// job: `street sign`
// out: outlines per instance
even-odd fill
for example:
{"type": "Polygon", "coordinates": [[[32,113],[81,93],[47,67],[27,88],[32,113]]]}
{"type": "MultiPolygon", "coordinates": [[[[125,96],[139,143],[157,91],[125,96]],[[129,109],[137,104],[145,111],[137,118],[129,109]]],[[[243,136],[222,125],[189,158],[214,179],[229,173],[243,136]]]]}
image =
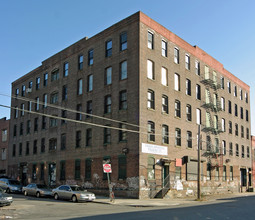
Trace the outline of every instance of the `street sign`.
{"type": "Polygon", "coordinates": [[[104,173],[112,173],[111,164],[103,164],[103,167],[104,173]]]}

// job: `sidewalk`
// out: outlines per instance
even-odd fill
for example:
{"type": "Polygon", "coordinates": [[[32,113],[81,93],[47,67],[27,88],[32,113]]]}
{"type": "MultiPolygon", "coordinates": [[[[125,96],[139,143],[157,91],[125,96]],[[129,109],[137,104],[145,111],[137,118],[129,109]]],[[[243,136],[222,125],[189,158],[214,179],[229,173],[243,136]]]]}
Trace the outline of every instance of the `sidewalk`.
{"type": "Polygon", "coordinates": [[[119,198],[115,198],[115,202],[110,202],[109,197],[97,196],[97,199],[93,202],[98,203],[113,205],[127,206],[140,207],[175,207],[183,205],[192,205],[190,206],[199,205],[203,205],[211,203],[220,202],[225,202],[234,198],[238,197],[255,196],[255,192],[247,192],[243,193],[239,193],[223,194],[213,195],[203,196],[201,200],[202,201],[196,201],[196,197],[188,198],[175,198],[153,199],[137,199],[119,198]]]}

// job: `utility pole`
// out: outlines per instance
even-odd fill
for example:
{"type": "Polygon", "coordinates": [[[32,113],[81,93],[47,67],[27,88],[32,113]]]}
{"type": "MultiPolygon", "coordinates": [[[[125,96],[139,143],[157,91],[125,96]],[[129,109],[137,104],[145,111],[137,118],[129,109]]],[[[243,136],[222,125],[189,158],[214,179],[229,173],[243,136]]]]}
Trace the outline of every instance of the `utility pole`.
{"type": "Polygon", "coordinates": [[[197,184],[197,199],[200,200],[200,193],[201,195],[200,190],[200,183],[201,179],[200,179],[201,177],[200,172],[201,174],[200,165],[201,164],[200,157],[200,137],[201,139],[200,134],[200,125],[198,125],[198,164],[197,171],[198,169],[197,184]]]}

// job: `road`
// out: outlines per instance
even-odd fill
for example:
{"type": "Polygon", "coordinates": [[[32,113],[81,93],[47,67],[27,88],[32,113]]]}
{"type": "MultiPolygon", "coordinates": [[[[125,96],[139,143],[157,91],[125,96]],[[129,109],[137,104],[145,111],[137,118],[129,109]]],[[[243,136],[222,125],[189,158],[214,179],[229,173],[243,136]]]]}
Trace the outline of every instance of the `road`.
{"type": "Polygon", "coordinates": [[[192,205],[188,204],[170,207],[134,207],[122,205],[114,205],[95,203],[74,203],[67,201],[57,201],[47,198],[42,198],[38,199],[33,197],[25,197],[22,195],[14,195],[14,203],[8,207],[0,208],[0,219],[2,219],[4,215],[14,219],[72,219],[119,219],[154,219],[189,220],[198,220],[202,219],[209,220],[227,220],[231,219],[238,220],[254,220],[255,218],[254,210],[255,196],[242,197],[230,199],[222,199],[215,202],[199,202],[192,205]]]}

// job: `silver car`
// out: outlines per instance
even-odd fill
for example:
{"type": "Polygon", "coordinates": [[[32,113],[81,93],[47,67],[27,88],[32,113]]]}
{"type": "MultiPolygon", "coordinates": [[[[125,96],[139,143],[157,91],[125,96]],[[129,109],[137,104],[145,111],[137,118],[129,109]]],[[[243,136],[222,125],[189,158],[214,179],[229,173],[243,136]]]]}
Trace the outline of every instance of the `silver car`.
{"type": "Polygon", "coordinates": [[[10,193],[14,192],[17,193],[21,193],[22,191],[22,186],[20,182],[16,180],[4,178],[1,178],[0,181],[0,186],[6,193],[10,193]]]}
{"type": "Polygon", "coordinates": [[[74,202],[83,201],[92,201],[96,199],[95,194],[87,191],[88,190],[85,190],[79,186],[77,185],[62,185],[52,190],[52,194],[56,200],[60,199],[64,199],[71,200],[74,202]]]}
{"type": "Polygon", "coordinates": [[[43,184],[38,184],[32,183],[22,188],[22,191],[25,196],[32,195],[37,197],[37,198],[41,197],[52,196],[52,190],[45,185],[43,184]]]}
{"type": "Polygon", "coordinates": [[[0,207],[5,206],[12,205],[10,204],[14,201],[13,200],[12,196],[7,195],[5,194],[3,189],[1,187],[0,189],[0,207]]]}

